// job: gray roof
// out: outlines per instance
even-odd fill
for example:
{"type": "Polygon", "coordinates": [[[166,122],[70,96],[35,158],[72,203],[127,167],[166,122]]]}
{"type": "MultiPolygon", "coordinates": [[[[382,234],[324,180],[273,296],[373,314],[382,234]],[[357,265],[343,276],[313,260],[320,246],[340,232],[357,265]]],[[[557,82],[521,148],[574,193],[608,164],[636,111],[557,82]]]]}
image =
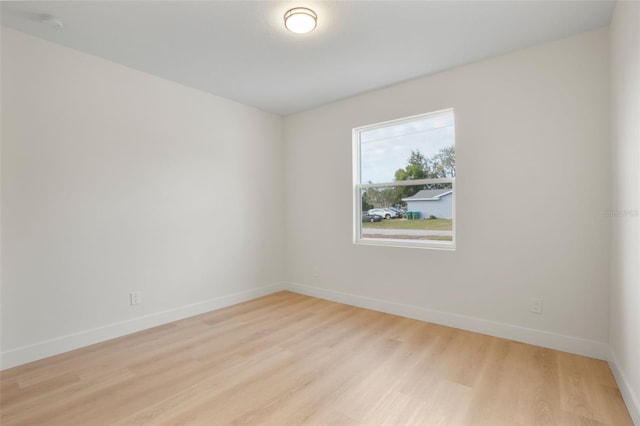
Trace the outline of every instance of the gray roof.
{"type": "Polygon", "coordinates": [[[410,197],[401,199],[404,201],[431,200],[438,200],[442,196],[452,192],[451,188],[446,189],[441,189],[421,190],[414,195],[410,197]]]}

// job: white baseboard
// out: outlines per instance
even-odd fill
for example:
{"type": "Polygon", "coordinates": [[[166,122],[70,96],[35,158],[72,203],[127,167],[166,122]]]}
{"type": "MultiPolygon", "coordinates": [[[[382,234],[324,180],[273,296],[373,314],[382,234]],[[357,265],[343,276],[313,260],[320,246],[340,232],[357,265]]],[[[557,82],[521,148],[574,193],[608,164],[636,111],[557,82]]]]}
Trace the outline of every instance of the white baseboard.
{"type": "Polygon", "coordinates": [[[286,289],[283,283],[273,284],[214,298],[204,301],[108,325],[56,338],[30,345],[9,350],[0,354],[0,370],[6,369],[97,343],[175,321],[204,313],[274,293],[286,289]]]}
{"type": "Polygon", "coordinates": [[[611,352],[607,344],[586,339],[558,334],[467,316],[439,311],[347,293],[294,283],[276,283],[270,285],[219,297],[177,308],[60,337],[30,345],[9,350],[0,354],[0,369],[5,369],[143,330],[260,297],[280,291],[285,290],[346,304],[476,332],[605,360],[611,359],[611,352]]]}
{"type": "Polygon", "coordinates": [[[609,360],[609,364],[613,374],[633,421],[635,425],[640,425],[640,399],[633,389],[630,385],[626,375],[621,368],[615,353],[611,348],[609,360]]]}
{"type": "Polygon", "coordinates": [[[640,403],[618,362],[615,354],[606,343],[493,321],[409,305],[316,287],[294,283],[275,283],[273,284],[214,298],[201,302],[80,332],[6,351],[0,354],[0,370],[6,369],[111,339],[229,306],[285,290],[359,307],[490,335],[609,361],[609,364],[634,423],[640,425],[640,403]]]}
{"type": "Polygon", "coordinates": [[[607,343],[533,329],[479,318],[433,310],[421,307],[382,300],[305,285],[294,283],[285,283],[285,289],[294,292],[350,305],[452,327],[553,349],[605,360],[609,359],[610,351],[607,343]]]}
{"type": "Polygon", "coordinates": [[[609,361],[611,369],[634,423],[640,426],[640,401],[630,385],[614,353],[607,344],[586,339],[517,326],[478,318],[439,311],[347,293],[294,283],[275,283],[270,285],[264,286],[145,316],[136,318],[6,351],[0,354],[0,370],[2,370],[150,328],[233,305],[284,290],[359,307],[490,335],[609,361]]]}

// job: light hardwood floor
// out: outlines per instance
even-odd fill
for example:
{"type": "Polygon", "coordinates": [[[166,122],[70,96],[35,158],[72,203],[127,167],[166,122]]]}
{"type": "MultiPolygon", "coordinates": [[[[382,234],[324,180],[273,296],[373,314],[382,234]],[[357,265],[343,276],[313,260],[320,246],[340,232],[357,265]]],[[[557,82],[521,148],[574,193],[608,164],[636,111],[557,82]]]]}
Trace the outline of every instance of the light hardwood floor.
{"type": "Polygon", "coordinates": [[[288,292],[283,292],[92,346],[1,372],[1,425],[140,425],[144,424],[207,425],[263,424],[268,425],[611,425],[633,425],[607,364],[598,360],[321,300],[288,292]]]}

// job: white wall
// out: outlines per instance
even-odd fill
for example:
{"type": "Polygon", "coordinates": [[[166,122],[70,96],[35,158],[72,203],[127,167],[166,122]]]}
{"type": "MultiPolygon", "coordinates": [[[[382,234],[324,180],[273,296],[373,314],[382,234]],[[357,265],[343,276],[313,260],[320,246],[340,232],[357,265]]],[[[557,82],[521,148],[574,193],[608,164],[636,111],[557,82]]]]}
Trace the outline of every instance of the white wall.
{"type": "Polygon", "coordinates": [[[613,176],[613,194],[612,211],[617,214],[610,219],[613,232],[612,259],[611,314],[610,340],[616,377],[635,422],[640,425],[640,31],[640,2],[618,2],[611,22],[611,56],[613,176]]]}
{"type": "Polygon", "coordinates": [[[2,33],[2,247],[1,325],[3,368],[273,291],[284,274],[293,290],[603,358],[610,334],[614,371],[636,423],[640,390],[639,293],[639,205],[640,59],[637,30],[640,25],[640,4],[619,1],[611,28],[613,171],[609,165],[608,32],[603,29],[404,83],[286,118],[284,137],[281,118],[3,28],[2,33]],[[456,109],[458,172],[458,239],[456,252],[352,245],[351,238],[351,128],[449,107],[456,109]],[[528,313],[529,297],[544,297],[544,315],[528,313]],[[130,308],[127,294],[142,290],[143,304],[130,308]],[[612,267],[609,271],[609,229],[613,229],[612,267]],[[632,212],[630,216],[607,218],[607,211],[632,212]],[[608,307],[610,274],[613,278],[610,317],[608,307]],[[286,242],[286,274],[282,247],[286,242]]]}
{"type": "Polygon", "coordinates": [[[213,308],[271,291],[283,278],[283,167],[282,118],[4,28],[2,32],[2,365],[6,367],[213,308]],[[129,291],[142,291],[142,305],[129,307],[129,291]]]}
{"type": "Polygon", "coordinates": [[[285,118],[286,191],[287,213],[286,239],[287,279],[297,291],[604,358],[608,355],[609,222],[604,213],[610,204],[608,32],[606,28],[407,82],[285,118]],[[351,128],[442,109],[455,107],[457,167],[457,251],[445,251],[352,245],[352,185],[351,128]],[[528,313],[529,297],[544,298],[544,314],[528,313]]]}

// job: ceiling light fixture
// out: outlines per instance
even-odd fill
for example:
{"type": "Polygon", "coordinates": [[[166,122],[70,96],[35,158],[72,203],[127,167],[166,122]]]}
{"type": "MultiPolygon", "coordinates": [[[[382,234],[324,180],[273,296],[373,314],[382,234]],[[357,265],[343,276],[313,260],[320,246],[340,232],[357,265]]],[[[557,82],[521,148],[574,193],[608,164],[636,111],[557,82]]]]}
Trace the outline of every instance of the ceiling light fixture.
{"type": "Polygon", "coordinates": [[[284,15],[284,20],[285,26],[289,31],[300,34],[307,33],[315,29],[317,22],[317,15],[313,10],[303,7],[298,7],[288,10],[284,15]]]}

